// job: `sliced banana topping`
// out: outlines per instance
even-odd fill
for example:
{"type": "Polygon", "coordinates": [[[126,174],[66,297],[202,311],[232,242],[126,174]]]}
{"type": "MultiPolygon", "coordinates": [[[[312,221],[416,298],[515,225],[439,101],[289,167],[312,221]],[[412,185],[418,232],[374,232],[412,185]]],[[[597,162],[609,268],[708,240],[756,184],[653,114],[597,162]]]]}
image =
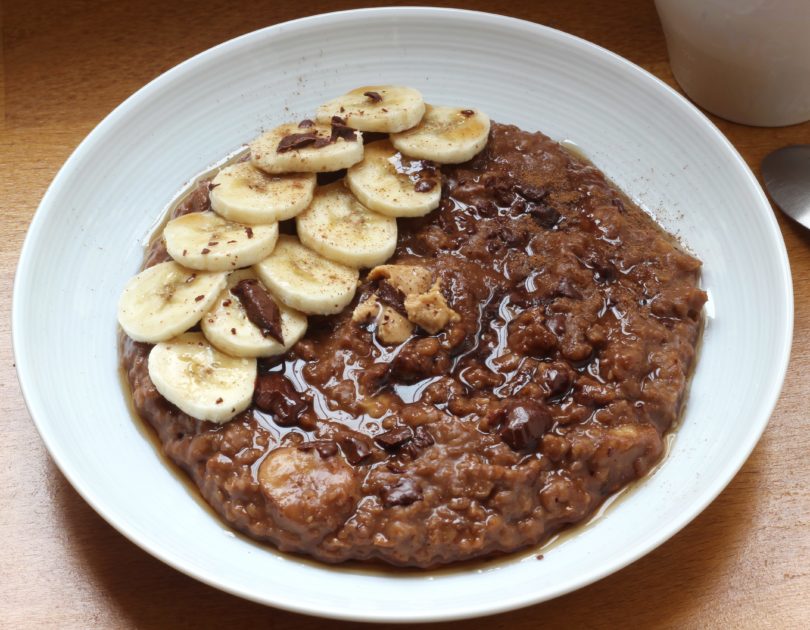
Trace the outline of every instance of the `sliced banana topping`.
{"type": "Polygon", "coordinates": [[[155,343],[169,339],[193,327],[211,307],[219,294],[226,287],[227,273],[206,273],[185,268],[173,261],[168,261],[146,269],[129,281],[123,291],[118,304],[118,320],[125,333],[135,341],[155,343]]]}
{"type": "Polygon", "coordinates": [[[417,125],[424,115],[425,105],[421,93],[413,88],[391,85],[359,87],[318,107],[316,118],[320,123],[328,123],[334,115],[344,119],[348,126],[362,131],[392,133],[403,131],[417,125]]]}
{"type": "Polygon", "coordinates": [[[236,357],[268,357],[284,353],[304,336],[307,328],[307,316],[283,304],[277,304],[280,317],[281,340],[276,339],[251,321],[244,305],[234,290],[241,281],[248,280],[258,280],[257,276],[250,268],[234,272],[229,276],[227,288],[220,293],[213,308],[201,319],[202,330],[206,337],[217,349],[236,357]]]}
{"type": "Polygon", "coordinates": [[[394,218],[381,215],[366,208],[346,189],[342,180],[316,189],[312,203],[305,211],[296,217],[297,232],[302,243],[323,256],[339,263],[353,267],[371,267],[387,260],[395,250],[397,238],[397,226],[394,218]]]}
{"type": "MultiPolygon", "coordinates": [[[[128,282],[118,303],[118,320],[125,333],[135,341],[154,344],[148,359],[149,375],[161,395],[191,417],[221,424],[250,407],[256,386],[257,358],[283,354],[307,333],[307,314],[328,315],[340,313],[353,299],[359,285],[359,268],[374,267],[368,275],[371,291],[351,315],[358,324],[375,322],[375,334],[385,344],[403,343],[419,328],[434,335],[460,318],[449,305],[427,267],[383,264],[393,255],[397,244],[397,217],[422,217],[440,205],[442,178],[438,164],[465,163],[485,148],[490,131],[490,118],[478,110],[426,105],[419,90],[393,84],[359,87],[320,106],[314,120],[282,124],[252,141],[249,161],[223,167],[211,182],[209,195],[212,211],[186,214],[168,222],[162,232],[167,252],[174,260],[147,268],[128,282]],[[347,170],[345,179],[318,188],[316,173],[347,170]],[[390,137],[364,147],[362,132],[389,133],[390,137]],[[296,220],[297,237],[279,233],[279,221],[296,220]],[[199,322],[203,332],[187,332],[199,322]]],[[[260,470],[262,488],[274,509],[281,509],[286,496],[273,481],[282,468],[298,481],[316,460],[312,452],[277,449],[284,457],[268,457],[260,470]]],[[[326,460],[336,467],[342,460],[333,456],[326,460]]]]}
{"type": "Polygon", "coordinates": [[[320,314],[324,315],[337,313],[350,303],[356,291],[359,275],[357,269],[334,262],[305,247],[294,236],[280,235],[274,251],[270,256],[256,265],[254,269],[261,280],[276,298],[291,308],[310,314],[320,314]]]}
{"type": "Polygon", "coordinates": [[[269,225],[247,226],[229,221],[212,212],[199,212],[181,216],[169,222],[164,230],[167,251],[175,260],[192,269],[215,271],[228,271],[252,265],[268,256],[272,252],[278,237],[278,225],[274,223],[269,225]]]}
{"type": "Polygon", "coordinates": [[[250,162],[241,162],[222,168],[211,183],[210,198],[212,208],[221,216],[229,220],[251,225],[268,224],[292,218],[308,206],[311,201],[316,182],[316,176],[312,173],[295,173],[283,175],[270,175],[256,168],[250,162]]]}
{"type": "Polygon", "coordinates": [[[234,358],[222,353],[209,344],[201,333],[186,333],[173,339],[159,343],[151,350],[148,360],[149,376],[159,393],[185,413],[197,419],[220,423],[226,422],[248,407],[252,400],[257,370],[256,359],[234,358]]]}
{"type": "Polygon", "coordinates": [[[362,204],[379,213],[395,217],[411,217],[422,216],[439,206],[441,195],[441,176],[437,166],[428,161],[416,160],[404,156],[393,147],[389,141],[383,140],[366,145],[363,161],[348,169],[346,176],[347,185],[362,204]]]}
{"type": "Polygon", "coordinates": [[[490,122],[488,116],[479,110],[427,105],[425,114],[420,124],[416,127],[403,132],[391,135],[391,143],[399,151],[411,157],[435,161],[441,164],[455,164],[465,162],[471,159],[485,147],[489,136],[490,122]]]}
{"type": "Polygon", "coordinates": [[[285,173],[306,173],[329,172],[345,169],[362,160],[363,154],[362,134],[338,122],[326,123],[315,123],[311,121],[304,121],[300,124],[292,123],[284,124],[264,134],[250,144],[251,159],[254,166],[268,173],[274,174],[285,173]]]}

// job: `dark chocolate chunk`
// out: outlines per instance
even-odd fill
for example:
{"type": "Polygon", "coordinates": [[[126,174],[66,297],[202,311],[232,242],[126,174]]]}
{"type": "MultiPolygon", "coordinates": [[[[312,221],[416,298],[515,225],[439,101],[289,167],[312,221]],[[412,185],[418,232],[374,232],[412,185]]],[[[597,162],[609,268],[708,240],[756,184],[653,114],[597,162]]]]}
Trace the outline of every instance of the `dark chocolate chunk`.
{"type": "Polygon", "coordinates": [[[525,199],[532,202],[541,202],[545,200],[549,193],[549,192],[546,188],[523,183],[519,183],[514,186],[514,190],[525,199]]]}
{"type": "Polygon", "coordinates": [[[598,283],[610,283],[616,280],[618,273],[612,263],[596,263],[592,266],[594,273],[594,280],[598,283]]]}
{"type": "Polygon", "coordinates": [[[365,461],[371,454],[371,448],[365,440],[352,435],[344,435],[339,440],[340,446],[347,460],[353,465],[357,465],[365,461]]]}
{"type": "Polygon", "coordinates": [[[335,142],[341,138],[346,141],[356,141],[357,138],[355,130],[345,124],[340,118],[335,116],[332,119],[330,142],[335,142]]]}
{"type": "Polygon", "coordinates": [[[330,184],[343,178],[346,173],[346,169],[341,169],[341,170],[332,172],[322,173],[317,173],[317,185],[322,186],[330,184]]]}
{"type": "Polygon", "coordinates": [[[582,299],[582,294],[571,282],[568,278],[562,277],[559,282],[556,291],[556,295],[573,299],[582,299]]]}
{"type": "Polygon", "coordinates": [[[382,101],[383,97],[378,92],[372,91],[364,92],[364,96],[368,97],[371,102],[377,103],[382,101]]]}
{"type": "Polygon", "coordinates": [[[503,413],[504,420],[499,433],[504,442],[517,451],[532,449],[536,447],[538,440],[550,427],[553,422],[549,413],[545,406],[535,401],[526,399],[511,401],[505,407],[503,413]]]}
{"type": "Polygon", "coordinates": [[[376,292],[378,299],[383,303],[389,306],[407,318],[407,314],[404,303],[406,297],[403,292],[392,285],[386,280],[381,280],[378,285],[376,292]]]}
{"type": "Polygon", "coordinates": [[[261,283],[255,279],[246,279],[239,282],[231,291],[237,297],[244,308],[248,319],[261,330],[263,336],[272,338],[283,345],[284,343],[280,311],[276,303],[261,283]]]}
{"type": "Polygon", "coordinates": [[[283,153],[292,150],[307,147],[313,145],[320,137],[316,132],[311,131],[309,132],[290,134],[282,138],[276,150],[279,153],[283,153]]]}
{"type": "Polygon", "coordinates": [[[423,494],[420,485],[408,477],[401,477],[394,485],[383,488],[379,494],[385,507],[402,506],[406,506],[422,499],[423,494]]]}
{"type": "Polygon", "coordinates": [[[419,456],[420,452],[418,447],[411,440],[402,445],[396,452],[397,452],[398,457],[406,461],[415,459],[419,456]]]}
{"type": "Polygon", "coordinates": [[[429,179],[421,179],[416,182],[413,189],[417,192],[423,193],[428,192],[434,188],[435,188],[436,184],[435,180],[429,179]]]}
{"type": "Polygon", "coordinates": [[[375,436],[375,441],[381,446],[387,450],[396,450],[414,437],[414,431],[408,426],[399,426],[375,436]]]}
{"type": "Polygon", "coordinates": [[[560,396],[568,391],[572,384],[571,374],[566,370],[555,368],[551,368],[546,373],[546,384],[549,390],[549,397],[556,397],[560,396]]]}
{"type": "Polygon", "coordinates": [[[435,442],[433,437],[426,427],[421,425],[416,427],[412,441],[413,444],[420,448],[426,448],[429,446],[434,444],[435,442]]]}
{"type": "Polygon", "coordinates": [[[303,119],[298,125],[299,128],[310,128],[314,126],[316,124],[310,119],[303,119]]]}
{"type": "Polygon", "coordinates": [[[259,410],[271,414],[277,425],[287,427],[296,425],[301,414],[307,407],[307,403],[283,374],[277,373],[261,374],[257,379],[254,392],[254,403],[259,410]]]}
{"type": "Polygon", "coordinates": [[[297,448],[303,451],[316,449],[322,459],[326,459],[337,454],[338,450],[337,444],[332,440],[314,440],[300,444],[297,448]]]}
{"type": "Polygon", "coordinates": [[[536,203],[532,202],[527,204],[526,209],[526,213],[530,215],[538,225],[547,229],[551,229],[557,225],[562,217],[556,209],[543,203],[536,203]]]}

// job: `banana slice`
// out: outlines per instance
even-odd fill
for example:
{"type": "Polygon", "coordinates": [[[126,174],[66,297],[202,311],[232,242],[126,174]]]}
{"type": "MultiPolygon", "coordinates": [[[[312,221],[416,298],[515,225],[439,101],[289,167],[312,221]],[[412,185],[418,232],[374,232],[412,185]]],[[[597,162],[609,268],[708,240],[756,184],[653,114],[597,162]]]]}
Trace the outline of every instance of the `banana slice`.
{"type": "Polygon", "coordinates": [[[294,236],[281,235],[274,251],[269,257],[253,267],[263,283],[276,298],[291,308],[310,314],[320,314],[324,315],[337,313],[350,303],[355,293],[360,273],[355,269],[329,260],[302,245],[294,236]]]}
{"type": "Polygon", "coordinates": [[[159,393],[182,411],[196,419],[220,423],[226,422],[248,407],[252,400],[257,370],[256,359],[234,358],[220,352],[208,343],[202,333],[186,333],[173,339],[159,343],[151,350],[148,360],[149,376],[159,393]]]}
{"type": "Polygon", "coordinates": [[[469,161],[486,146],[490,128],[490,121],[487,115],[476,109],[465,109],[427,105],[425,114],[420,124],[414,128],[391,136],[391,142],[396,149],[413,158],[432,160],[441,164],[455,164],[469,161]]]}
{"type": "Polygon", "coordinates": [[[366,145],[363,161],[349,168],[346,175],[346,181],[350,189],[361,203],[372,210],[388,216],[397,217],[413,217],[422,216],[439,206],[441,195],[441,177],[437,167],[421,160],[413,160],[402,155],[386,139],[366,145]]]}
{"type": "Polygon", "coordinates": [[[251,159],[254,166],[270,174],[331,172],[346,168],[362,160],[363,154],[362,134],[342,125],[321,124],[304,121],[312,124],[302,127],[294,123],[284,124],[264,134],[250,144],[251,159]]]}
{"type": "Polygon", "coordinates": [[[245,309],[239,299],[230,291],[242,280],[257,279],[256,275],[250,268],[234,272],[229,276],[227,288],[218,296],[214,306],[201,320],[202,330],[209,342],[221,351],[235,357],[268,357],[284,353],[298,341],[305,334],[307,327],[307,316],[281,303],[279,306],[283,344],[269,336],[264,336],[259,328],[249,320],[245,309]]]}
{"type": "Polygon", "coordinates": [[[334,115],[342,118],[348,126],[362,131],[392,133],[400,132],[413,127],[419,123],[425,113],[425,104],[421,93],[413,88],[392,85],[364,86],[355,89],[320,106],[316,113],[316,121],[327,124],[334,115]]]}
{"type": "Polygon", "coordinates": [[[173,261],[167,261],[142,271],[128,282],[123,291],[118,304],[118,321],[125,333],[135,341],[155,343],[169,339],[193,327],[211,307],[227,282],[227,274],[223,272],[215,273],[200,272],[185,268],[173,261]]]}
{"type": "Polygon", "coordinates": [[[326,258],[351,267],[373,267],[386,261],[394,253],[397,239],[397,226],[394,218],[378,214],[363,206],[345,187],[341,180],[328,185],[316,188],[312,203],[305,211],[296,217],[296,225],[298,236],[303,244],[326,258]]]}
{"type": "Polygon", "coordinates": [[[311,201],[316,182],[316,175],[312,173],[300,173],[284,175],[270,175],[254,167],[248,162],[241,162],[226,167],[219,171],[211,183],[209,196],[213,210],[223,217],[232,221],[254,225],[274,223],[280,221],[290,219],[307,207],[311,201]]]}
{"type": "Polygon", "coordinates": [[[177,261],[192,269],[215,271],[228,271],[252,265],[266,257],[272,252],[278,237],[278,225],[274,223],[269,225],[247,226],[224,219],[212,212],[200,212],[187,214],[172,220],[166,226],[163,233],[168,253],[177,261]]]}

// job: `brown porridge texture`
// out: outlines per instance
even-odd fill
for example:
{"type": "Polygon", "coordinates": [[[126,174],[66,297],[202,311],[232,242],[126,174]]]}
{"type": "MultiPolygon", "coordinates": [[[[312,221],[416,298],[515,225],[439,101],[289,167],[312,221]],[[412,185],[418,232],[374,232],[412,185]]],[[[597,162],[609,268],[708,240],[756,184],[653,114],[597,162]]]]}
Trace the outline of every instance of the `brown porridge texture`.
{"type": "MultiPolygon", "coordinates": [[[[149,379],[146,362],[151,346],[122,337],[121,354],[137,411],[155,429],[167,455],[189,474],[207,500],[225,520],[249,536],[332,563],[356,558],[423,567],[511,551],[541,542],[563,527],[587,518],[608,496],[649,471],[663,455],[663,436],[680,414],[694,357],[706,294],[697,287],[701,265],[610,184],[598,169],[575,157],[542,134],[493,123],[488,147],[468,164],[442,168],[444,185],[440,208],[421,219],[399,220],[399,244],[391,263],[425,266],[460,319],[433,336],[420,329],[402,345],[385,346],[376,339],[372,326],[352,322],[352,308],[378,286],[366,279],[351,306],[338,316],[311,317],[308,335],[283,357],[260,361],[254,406],[222,426],[192,419],[162,398],[149,379]]],[[[176,212],[208,210],[204,184],[176,212]]],[[[159,241],[147,252],[146,267],[169,258],[159,241]]]]}

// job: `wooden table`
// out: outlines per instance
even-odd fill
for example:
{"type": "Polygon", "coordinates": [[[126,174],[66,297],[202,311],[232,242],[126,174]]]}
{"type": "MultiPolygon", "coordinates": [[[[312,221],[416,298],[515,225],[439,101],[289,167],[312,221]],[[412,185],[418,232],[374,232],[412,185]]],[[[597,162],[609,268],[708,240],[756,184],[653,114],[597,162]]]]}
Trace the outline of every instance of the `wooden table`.
{"type": "MultiPolygon", "coordinates": [[[[273,629],[352,626],[293,614],[242,601],[192,580],[149,556],[111,529],[73,490],[50,460],[26,411],[16,379],[10,339],[10,308],[13,273],[27,226],[50,180],[81,139],[117,104],[154,77],[195,53],[247,31],[301,16],[372,3],[312,0],[306,3],[235,0],[161,2],[157,0],[82,1],[30,0],[2,6],[2,104],[0,224],[8,232],[0,241],[0,443],[5,445],[0,483],[0,628],[172,627],[264,627],[273,629]]],[[[810,349],[810,235],[778,215],[791,260],[796,300],[796,323],[792,357],[784,391],[766,433],[746,465],[720,497],[688,527],[657,550],[617,574],[555,601],[476,622],[475,627],[507,628],[562,627],[614,628],[632,619],[635,627],[722,628],[810,627],[810,432],[808,428],[810,349]]],[[[651,1],[551,0],[542,3],[526,0],[510,2],[509,14],[570,32],[617,52],[674,85],[658,20],[651,1]]],[[[714,119],[756,172],[764,154],[787,143],[810,143],[810,123],[782,129],[755,129],[714,119]]],[[[486,10],[491,3],[470,0],[443,4],[486,10]]]]}

